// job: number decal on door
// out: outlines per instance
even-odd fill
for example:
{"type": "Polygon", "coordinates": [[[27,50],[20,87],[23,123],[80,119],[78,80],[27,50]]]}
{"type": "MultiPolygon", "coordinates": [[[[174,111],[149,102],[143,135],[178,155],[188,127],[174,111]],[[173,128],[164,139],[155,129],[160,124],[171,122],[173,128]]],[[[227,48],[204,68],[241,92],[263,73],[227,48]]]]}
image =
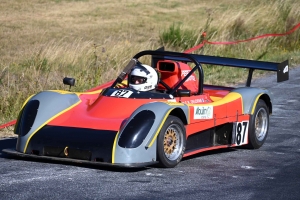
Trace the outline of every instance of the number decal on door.
{"type": "Polygon", "coordinates": [[[235,144],[237,146],[243,145],[248,143],[248,129],[249,121],[243,121],[241,122],[235,122],[233,125],[232,142],[232,144],[235,144]]]}
{"type": "Polygon", "coordinates": [[[126,98],[130,97],[130,96],[133,92],[129,90],[124,90],[120,89],[122,90],[117,90],[112,93],[111,96],[122,97],[126,98]]]}

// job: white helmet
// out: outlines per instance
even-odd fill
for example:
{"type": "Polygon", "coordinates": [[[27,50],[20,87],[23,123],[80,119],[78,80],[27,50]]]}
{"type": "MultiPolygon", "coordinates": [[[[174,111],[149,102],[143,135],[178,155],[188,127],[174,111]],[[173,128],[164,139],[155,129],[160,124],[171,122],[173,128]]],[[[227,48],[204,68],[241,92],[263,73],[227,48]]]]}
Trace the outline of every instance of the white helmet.
{"type": "Polygon", "coordinates": [[[129,75],[129,87],[139,91],[147,91],[155,89],[157,85],[158,81],[158,75],[156,71],[151,67],[147,65],[141,64],[143,65],[138,65],[134,67],[129,75]]]}

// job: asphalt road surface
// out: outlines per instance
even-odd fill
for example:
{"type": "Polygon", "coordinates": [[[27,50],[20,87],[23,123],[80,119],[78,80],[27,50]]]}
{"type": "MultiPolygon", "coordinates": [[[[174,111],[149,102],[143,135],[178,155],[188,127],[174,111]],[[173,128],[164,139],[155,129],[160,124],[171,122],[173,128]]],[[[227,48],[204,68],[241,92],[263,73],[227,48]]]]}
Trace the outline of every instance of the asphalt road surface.
{"type": "MultiPolygon", "coordinates": [[[[0,153],[0,200],[13,199],[75,199],[180,199],[246,199],[300,199],[300,118],[299,114],[300,106],[300,68],[290,69],[290,80],[282,83],[276,83],[275,76],[253,81],[252,86],[256,86],[268,88],[273,92],[275,99],[273,107],[273,114],[270,119],[270,125],[269,134],[265,144],[258,150],[235,149],[223,150],[217,150],[197,155],[184,160],[175,168],[170,169],[154,168],[147,168],[136,170],[128,170],[66,164],[55,162],[39,162],[35,160],[12,158],[0,153]]],[[[0,151],[4,148],[14,148],[16,139],[0,140],[0,151]]]]}

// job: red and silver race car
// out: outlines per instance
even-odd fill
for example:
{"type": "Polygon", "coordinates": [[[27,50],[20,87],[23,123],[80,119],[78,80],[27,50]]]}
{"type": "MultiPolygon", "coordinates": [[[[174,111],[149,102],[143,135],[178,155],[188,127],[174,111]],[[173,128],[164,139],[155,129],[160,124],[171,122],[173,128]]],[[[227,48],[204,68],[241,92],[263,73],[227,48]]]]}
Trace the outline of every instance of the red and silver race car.
{"type": "MultiPolygon", "coordinates": [[[[159,164],[164,167],[174,167],[185,157],[205,151],[216,149],[243,146],[256,149],[262,146],[267,137],[269,126],[269,116],[272,112],[272,98],[270,92],[265,89],[250,87],[252,74],[255,69],[262,70],[277,71],[278,82],[288,80],[289,74],[288,60],[281,63],[248,60],[164,51],[160,50],[154,51],[141,51],[133,57],[128,64],[115,80],[82,93],[56,90],[41,92],[28,98],[20,112],[14,132],[18,135],[16,150],[4,149],[6,153],[19,156],[82,163],[123,167],[141,167],[155,164],[159,164]],[[237,88],[209,85],[205,85],[202,64],[216,65],[249,68],[249,73],[246,86],[237,88]],[[139,61],[145,57],[150,57],[151,63],[147,66],[139,61]]],[[[74,85],[74,79],[66,80],[70,85],[74,85]]]]}

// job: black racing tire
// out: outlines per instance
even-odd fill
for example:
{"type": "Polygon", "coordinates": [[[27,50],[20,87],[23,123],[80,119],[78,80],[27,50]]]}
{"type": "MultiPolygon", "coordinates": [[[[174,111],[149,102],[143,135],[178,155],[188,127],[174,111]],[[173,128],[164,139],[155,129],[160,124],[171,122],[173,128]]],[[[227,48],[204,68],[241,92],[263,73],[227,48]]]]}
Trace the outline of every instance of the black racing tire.
{"type": "Polygon", "coordinates": [[[175,167],[181,160],[183,156],[185,150],[186,142],[186,133],[184,125],[181,120],[177,117],[170,115],[167,119],[162,127],[158,136],[157,143],[157,155],[160,167],[170,168],[175,167]]]}
{"type": "Polygon", "coordinates": [[[269,110],[266,104],[263,100],[259,99],[254,112],[252,116],[251,114],[249,128],[248,143],[247,148],[253,149],[257,149],[261,147],[264,143],[266,139],[268,134],[269,124],[269,110]]]}

